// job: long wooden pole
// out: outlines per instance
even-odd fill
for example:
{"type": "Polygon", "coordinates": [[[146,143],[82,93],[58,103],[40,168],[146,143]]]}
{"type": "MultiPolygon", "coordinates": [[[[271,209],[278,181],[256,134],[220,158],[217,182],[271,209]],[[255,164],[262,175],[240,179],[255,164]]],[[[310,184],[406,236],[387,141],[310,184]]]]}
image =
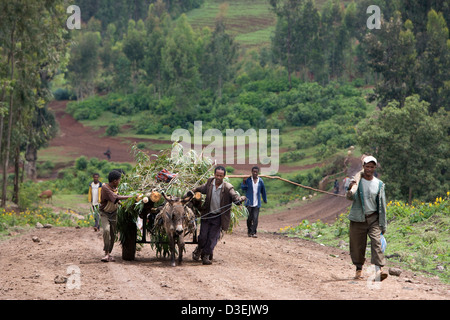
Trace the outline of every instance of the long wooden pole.
{"type": "MultiPolygon", "coordinates": [[[[258,176],[261,177],[271,179],[276,179],[295,185],[305,189],[313,190],[314,191],[331,195],[339,197],[344,197],[345,199],[345,195],[343,195],[332,193],[318,189],[302,185],[298,183],[282,178],[278,176],[260,175],[258,176]]],[[[247,178],[250,176],[248,175],[228,175],[225,177],[232,178],[247,178]]]]}

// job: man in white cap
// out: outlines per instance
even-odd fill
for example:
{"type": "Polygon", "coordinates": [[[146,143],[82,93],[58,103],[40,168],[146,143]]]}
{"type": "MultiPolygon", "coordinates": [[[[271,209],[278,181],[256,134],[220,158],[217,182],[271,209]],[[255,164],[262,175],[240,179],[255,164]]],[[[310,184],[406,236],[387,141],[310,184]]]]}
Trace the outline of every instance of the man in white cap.
{"type": "Polygon", "coordinates": [[[367,235],[371,240],[371,263],[375,265],[377,272],[376,279],[383,280],[389,275],[381,270],[385,263],[385,258],[381,248],[381,234],[385,234],[387,225],[386,220],[386,208],[385,185],[383,182],[374,176],[377,164],[377,160],[372,156],[366,156],[363,160],[363,169],[360,180],[351,182],[346,196],[348,200],[352,200],[353,204],[348,217],[350,221],[350,228],[349,232],[350,238],[350,253],[352,261],[356,268],[355,279],[363,279],[362,270],[365,260],[365,254],[367,243],[367,235]],[[352,188],[355,184],[358,187],[352,188]]]}

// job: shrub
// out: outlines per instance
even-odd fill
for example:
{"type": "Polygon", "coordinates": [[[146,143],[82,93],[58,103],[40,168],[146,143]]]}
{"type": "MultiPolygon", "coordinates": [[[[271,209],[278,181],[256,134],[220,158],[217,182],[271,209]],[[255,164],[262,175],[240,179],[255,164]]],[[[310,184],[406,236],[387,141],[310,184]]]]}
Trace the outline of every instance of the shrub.
{"type": "Polygon", "coordinates": [[[108,126],[106,130],[106,135],[109,136],[116,136],[120,131],[119,126],[116,124],[112,124],[108,126]]]}
{"type": "Polygon", "coordinates": [[[75,160],[75,166],[76,170],[82,171],[86,170],[88,163],[87,158],[84,156],[82,156],[75,160]]]}

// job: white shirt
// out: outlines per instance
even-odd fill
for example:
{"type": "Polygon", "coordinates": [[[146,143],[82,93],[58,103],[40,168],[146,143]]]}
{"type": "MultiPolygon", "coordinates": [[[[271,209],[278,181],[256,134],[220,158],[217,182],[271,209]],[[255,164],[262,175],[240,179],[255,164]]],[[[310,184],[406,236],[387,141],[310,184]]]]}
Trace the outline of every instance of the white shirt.
{"type": "Polygon", "coordinates": [[[363,178],[361,178],[362,187],[363,189],[364,199],[365,215],[369,215],[377,211],[377,205],[376,198],[378,194],[380,180],[375,177],[374,176],[372,180],[367,180],[363,178]]]}
{"type": "Polygon", "coordinates": [[[253,178],[252,177],[253,189],[253,202],[252,207],[257,207],[258,205],[258,199],[257,194],[259,183],[259,178],[258,178],[256,183],[255,183],[253,178]]]}
{"type": "Polygon", "coordinates": [[[223,186],[223,182],[219,187],[216,187],[215,180],[213,180],[213,187],[211,196],[210,207],[210,212],[213,213],[219,213],[220,211],[220,194],[223,186]]]}
{"type": "Polygon", "coordinates": [[[100,203],[98,202],[99,196],[99,187],[100,183],[96,184],[95,183],[91,183],[92,193],[92,205],[97,205],[100,203]]]}

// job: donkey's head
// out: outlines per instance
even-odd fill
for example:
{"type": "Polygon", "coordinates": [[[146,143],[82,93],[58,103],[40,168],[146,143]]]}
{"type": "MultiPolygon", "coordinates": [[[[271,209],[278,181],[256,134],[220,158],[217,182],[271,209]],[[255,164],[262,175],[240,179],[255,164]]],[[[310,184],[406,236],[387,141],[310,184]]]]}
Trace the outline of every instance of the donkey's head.
{"type": "Polygon", "coordinates": [[[168,226],[170,232],[175,232],[179,235],[183,234],[184,228],[183,224],[184,220],[185,212],[185,205],[189,203],[192,199],[194,195],[190,195],[184,198],[180,198],[171,196],[166,196],[163,192],[162,194],[168,205],[165,206],[163,214],[163,218],[168,226]]]}

